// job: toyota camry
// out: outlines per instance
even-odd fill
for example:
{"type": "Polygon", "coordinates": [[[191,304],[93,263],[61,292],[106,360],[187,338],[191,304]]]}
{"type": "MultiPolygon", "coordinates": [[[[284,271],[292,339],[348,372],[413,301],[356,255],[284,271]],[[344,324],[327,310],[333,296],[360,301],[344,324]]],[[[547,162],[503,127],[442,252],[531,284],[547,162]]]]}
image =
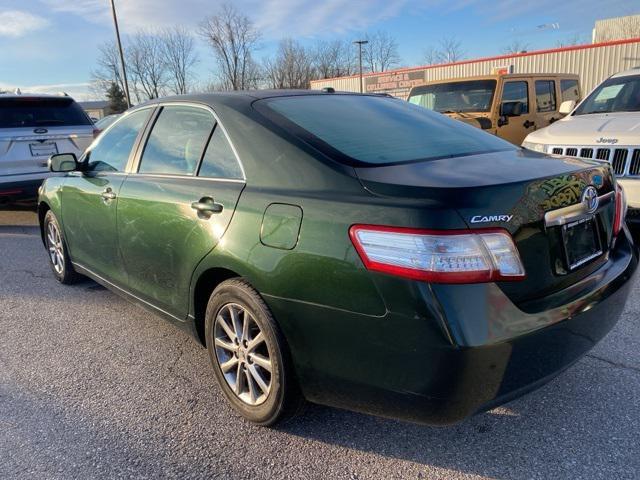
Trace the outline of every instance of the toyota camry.
{"type": "Polygon", "coordinates": [[[625,223],[625,197],[607,164],[568,158],[560,160],[522,149],[435,112],[389,97],[328,92],[268,91],[183,96],[155,100],[132,109],[107,128],[79,159],[72,154],[52,155],[49,169],[67,174],[47,179],[39,193],[39,214],[42,236],[54,277],[65,285],[86,276],[192,333],[207,348],[219,386],[230,404],[245,418],[265,426],[296,413],[305,401],[429,424],[450,424],[505,402],[547,382],[585,354],[613,327],[623,309],[639,259],[625,223]]]}

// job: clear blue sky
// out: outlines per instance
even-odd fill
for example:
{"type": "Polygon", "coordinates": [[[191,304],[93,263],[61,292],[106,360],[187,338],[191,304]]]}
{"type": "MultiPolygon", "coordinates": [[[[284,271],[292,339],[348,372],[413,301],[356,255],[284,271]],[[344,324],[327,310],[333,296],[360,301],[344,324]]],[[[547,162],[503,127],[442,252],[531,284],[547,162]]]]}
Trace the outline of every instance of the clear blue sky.
{"type": "MultiPolygon", "coordinates": [[[[460,42],[467,58],[500,54],[504,47],[516,39],[526,44],[529,50],[555,47],[558,42],[579,35],[584,43],[589,43],[595,19],[640,13],[640,5],[630,0],[538,0],[534,2],[521,0],[234,0],[233,5],[252,19],[263,33],[262,47],[257,56],[261,58],[272,54],[280,38],[290,36],[305,43],[320,39],[329,40],[337,38],[352,39],[367,31],[385,30],[397,39],[403,65],[421,65],[424,50],[446,36],[455,36],[460,42]],[[557,23],[560,28],[540,27],[557,23]]],[[[85,97],[98,45],[114,37],[108,0],[0,0],[0,88],[19,86],[25,90],[64,90],[80,98],[85,97]]],[[[222,0],[117,0],[123,34],[130,34],[141,28],[151,28],[179,24],[196,31],[198,23],[205,16],[215,13],[222,0]]],[[[199,80],[205,82],[212,77],[215,65],[207,47],[198,40],[199,63],[197,73],[199,80]]]]}

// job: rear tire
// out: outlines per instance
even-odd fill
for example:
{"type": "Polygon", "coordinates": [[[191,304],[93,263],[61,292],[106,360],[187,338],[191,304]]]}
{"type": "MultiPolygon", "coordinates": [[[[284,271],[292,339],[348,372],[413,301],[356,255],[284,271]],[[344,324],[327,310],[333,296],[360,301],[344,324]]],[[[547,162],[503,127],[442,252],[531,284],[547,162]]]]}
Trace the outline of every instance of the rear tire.
{"type": "Polygon", "coordinates": [[[49,258],[49,264],[56,279],[63,284],[74,284],[83,277],[75,271],[69,257],[67,248],[62,229],[54,213],[50,210],[46,213],[43,224],[45,244],[49,258]]]}
{"type": "Polygon", "coordinates": [[[293,372],[292,362],[286,342],[268,307],[255,289],[242,279],[231,279],[221,283],[214,291],[207,304],[205,327],[206,344],[218,383],[230,404],[244,418],[259,425],[268,426],[292,416],[299,412],[304,402],[293,372]]]}

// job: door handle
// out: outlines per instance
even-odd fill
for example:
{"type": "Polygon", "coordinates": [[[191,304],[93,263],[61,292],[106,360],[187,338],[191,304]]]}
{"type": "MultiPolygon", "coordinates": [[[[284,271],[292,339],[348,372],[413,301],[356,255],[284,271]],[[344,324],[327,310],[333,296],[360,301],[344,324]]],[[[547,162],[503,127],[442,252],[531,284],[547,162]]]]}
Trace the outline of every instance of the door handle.
{"type": "Polygon", "coordinates": [[[199,201],[191,203],[191,208],[201,213],[209,213],[207,214],[221,213],[223,210],[223,205],[215,202],[213,198],[209,197],[202,197],[199,201]]]}
{"type": "Polygon", "coordinates": [[[535,126],[535,122],[527,120],[523,123],[523,126],[528,129],[529,128],[535,126]]]}
{"type": "Polygon", "coordinates": [[[101,194],[102,198],[106,201],[115,199],[116,198],[116,194],[114,193],[110,187],[106,188],[101,194]]]}

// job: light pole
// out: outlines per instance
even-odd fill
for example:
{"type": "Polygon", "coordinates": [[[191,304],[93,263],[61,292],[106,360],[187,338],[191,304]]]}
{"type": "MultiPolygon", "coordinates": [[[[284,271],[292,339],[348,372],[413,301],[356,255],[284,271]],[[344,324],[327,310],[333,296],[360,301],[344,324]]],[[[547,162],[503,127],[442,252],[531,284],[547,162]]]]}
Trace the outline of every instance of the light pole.
{"type": "Polygon", "coordinates": [[[112,11],[113,18],[115,29],[117,44],[119,51],[124,87],[124,91],[127,103],[128,108],[131,108],[131,103],[128,83],[125,64],[123,51],[120,36],[117,18],[115,5],[114,0],[110,0],[112,11]]]}
{"type": "Polygon", "coordinates": [[[358,40],[353,42],[353,43],[358,45],[359,49],[359,71],[360,89],[360,93],[363,93],[363,80],[362,59],[362,46],[368,43],[368,40],[358,40]]]}

